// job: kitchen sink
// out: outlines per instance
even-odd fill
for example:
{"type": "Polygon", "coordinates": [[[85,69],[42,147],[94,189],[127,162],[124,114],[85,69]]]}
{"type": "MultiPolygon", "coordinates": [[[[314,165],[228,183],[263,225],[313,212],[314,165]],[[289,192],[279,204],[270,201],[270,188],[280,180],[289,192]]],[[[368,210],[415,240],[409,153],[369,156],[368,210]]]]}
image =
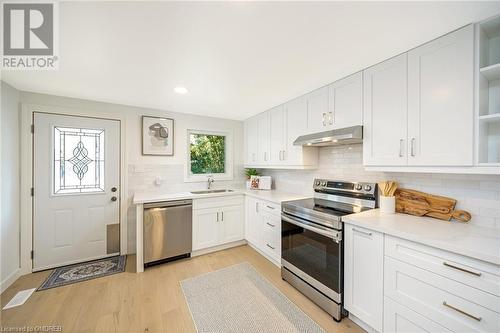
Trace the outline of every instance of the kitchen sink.
{"type": "Polygon", "coordinates": [[[218,193],[229,192],[233,192],[233,190],[227,189],[215,189],[211,190],[207,190],[191,191],[192,194],[203,194],[218,193]]]}

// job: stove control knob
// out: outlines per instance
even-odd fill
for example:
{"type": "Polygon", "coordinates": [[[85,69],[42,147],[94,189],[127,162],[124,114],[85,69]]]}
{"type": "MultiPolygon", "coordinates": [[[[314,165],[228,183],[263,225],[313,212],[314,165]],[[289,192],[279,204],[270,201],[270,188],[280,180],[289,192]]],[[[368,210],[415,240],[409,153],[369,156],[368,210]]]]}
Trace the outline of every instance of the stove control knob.
{"type": "Polygon", "coordinates": [[[369,185],[365,185],[364,189],[365,191],[369,191],[373,188],[369,185]]]}
{"type": "Polygon", "coordinates": [[[321,185],[323,186],[327,186],[327,182],[325,181],[323,181],[321,185]]]}
{"type": "Polygon", "coordinates": [[[355,189],[359,191],[360,190],[362,190],[362,185],[361,184],[357,184],[355,188],[355,189]]]}
{"type": "Polygon", "coordinates": [[[316,186],[320,186],[320,181],[316,181],[315,184],[316,186]]]}

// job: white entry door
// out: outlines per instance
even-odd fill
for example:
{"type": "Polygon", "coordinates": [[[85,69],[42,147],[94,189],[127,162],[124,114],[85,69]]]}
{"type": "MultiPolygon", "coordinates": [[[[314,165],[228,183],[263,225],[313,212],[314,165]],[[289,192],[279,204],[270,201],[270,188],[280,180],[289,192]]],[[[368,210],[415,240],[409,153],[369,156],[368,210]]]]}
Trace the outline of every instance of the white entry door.
{"type": "Polygon", "coordinates": [[[120,121],[102,119],[41,113],[34,113],[34,141],[33,167],[34,201],[33,210],[33,270],[40,270],[119,254],[120,188],[120,121]]]}

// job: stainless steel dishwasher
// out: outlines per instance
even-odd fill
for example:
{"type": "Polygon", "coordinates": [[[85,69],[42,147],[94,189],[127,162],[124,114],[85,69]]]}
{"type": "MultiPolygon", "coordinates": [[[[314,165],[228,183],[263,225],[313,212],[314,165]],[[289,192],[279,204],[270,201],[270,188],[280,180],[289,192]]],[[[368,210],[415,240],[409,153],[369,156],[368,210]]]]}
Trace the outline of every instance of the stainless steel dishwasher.
{"type": "Polygon", "coordinates": [[[184,257],[189,257],[192,250],[192,200],[178,200],[172,201],[144,204],[144,210],[143,233],[144,239],[143,243],[144,251],[144,263],[147,264],[167,259],[171,260],[184,257]]]}

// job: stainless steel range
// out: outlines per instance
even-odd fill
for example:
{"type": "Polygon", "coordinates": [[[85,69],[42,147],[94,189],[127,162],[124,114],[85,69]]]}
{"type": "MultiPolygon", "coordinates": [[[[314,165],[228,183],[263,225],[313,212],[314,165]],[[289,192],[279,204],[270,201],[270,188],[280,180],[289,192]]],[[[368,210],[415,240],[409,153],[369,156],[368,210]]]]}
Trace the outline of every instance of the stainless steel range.
{"type": "Polygon", "coordinates": [[[368,183],[333,181],[316,179],[313,186],[315,193],[313,198],[285,202],[282,206],[282,267],[281,272],[282,278],[295,287],[326,311],[337,321],[342,319],[343,290],[343,216],[375,208],[377,204],[377,187],[375,183],[368,183]]]}

